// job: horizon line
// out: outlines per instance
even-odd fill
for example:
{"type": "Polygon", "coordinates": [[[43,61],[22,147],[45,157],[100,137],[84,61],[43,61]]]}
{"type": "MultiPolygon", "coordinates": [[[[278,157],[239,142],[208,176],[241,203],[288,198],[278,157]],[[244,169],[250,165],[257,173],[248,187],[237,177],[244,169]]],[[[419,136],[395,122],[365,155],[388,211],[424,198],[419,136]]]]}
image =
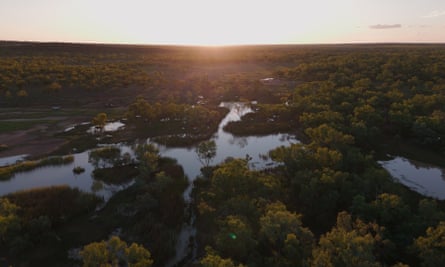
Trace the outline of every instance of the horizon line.
{"type": "Polygon", "coordinates": [[[197,44],[187,43],[137,43],[115,42],[84,41],[53,41],[19,40],[6,40],[0,39],[0,43],[23,43],[46,44],[55,44],[88,45],[105,45],[128,46],[166,46],[189,47],[229,47],[252,46],[297,46],[336,45],[406,45],[445,45],[445,42],[431,41],[405,41],[393,42],[377,41],[373,42],[363,41],[339,42],[301,43],[292,42],[286,43],[243,43],[235,44],[237,43],[219,44],[203,44],[195,43],[197,44]]]}

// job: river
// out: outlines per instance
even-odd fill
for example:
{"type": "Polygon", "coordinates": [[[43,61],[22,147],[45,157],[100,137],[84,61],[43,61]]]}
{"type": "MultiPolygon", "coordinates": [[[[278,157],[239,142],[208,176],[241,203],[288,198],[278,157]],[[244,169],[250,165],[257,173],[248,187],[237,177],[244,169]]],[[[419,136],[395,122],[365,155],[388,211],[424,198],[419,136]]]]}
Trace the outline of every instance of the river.
{"type": "MultiPolygon", "coordinates": [[[[271,160],[261,155],[267,155],[269,151],[279,146],[289,146],[293,143],[299,143],[295,136],[287,134],[277,134],[261,136],[236,137],[229,133],[224,131],[224,127],[228,122],[240,120],[242,116],[248,113],[253,112],[249,105],[243,103],[229,102],[223,103],[219,106],[229,108],[229,112],[219,125],[218,130],[211,139],[216,143],[216,155],[212,163],[217,164],[223,162],[227,157],[240,158],[245,158],[247,154],[251,159],[249,163],[250,168],[255,169],[260,169],[274,164],[271,160]]],[[[189,185],[183,195],[188,207],[190,205],[193,186],[193,182],[200,173],[200,169],[202,165],[198,158],[194,147],[189,149],[160,147],[161,155],[171,157],[177,159],[178,163],[183,166],[185,173],[189,180],[189,185]]],[[[192,214],[189,222],[184,223],[179,236],[176,248],[176,255],[165,265],[168,267],[174,266],[186,259],[193,260],[196,255],[196,244],[189,244],[195,241],[196,230],[194,226],[194,215],[192,214]]]]}

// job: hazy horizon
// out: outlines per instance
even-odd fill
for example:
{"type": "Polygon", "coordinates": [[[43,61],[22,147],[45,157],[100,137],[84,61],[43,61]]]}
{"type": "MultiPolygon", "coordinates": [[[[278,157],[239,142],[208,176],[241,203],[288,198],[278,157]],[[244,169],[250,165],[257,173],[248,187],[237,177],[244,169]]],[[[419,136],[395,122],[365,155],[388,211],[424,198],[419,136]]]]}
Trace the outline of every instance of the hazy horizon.
{"type": "Polygon", "coordinates": [[[404,42],[352,42],[348,43],[344,42],[332,43],[254,43],[232,44],[192,44],[170,43],[136,43],[114,42],[107,42],[85,41],[60,41],[54,40],[54,41],[24,40],[4,40],[0,39],[0,42],[19,43],[51,44],[57,44],[90,45],[101,45],[108,46],[106,45],[127,46],[151,46],[194,47],[238,47],[247,46],[321,46],[362,45],[445,45],[445,41],[429,42],[408,42],[410,41],[404,42]]]}
{"type": "Polygon", "coordinates": [[[258,1],[247,0],[243,1],[228,0],[224,1],[193,0],[185,1],[176,0],[152,1],[129,0],[124,2],[115,0],[106,1],[102,0],[93,1],[45,0],[38,1],[16,0],[4,0],[1,5],[0,14],[0,40],[11,41],[81,43],[155,45],[214,45],[321,44],[401,43],[445,43],[445,2],[437,0],[394,0],[390,1],[376,0],[348,0],[326,1],[317,0],[309,2],[296,0],[258,1]]]}

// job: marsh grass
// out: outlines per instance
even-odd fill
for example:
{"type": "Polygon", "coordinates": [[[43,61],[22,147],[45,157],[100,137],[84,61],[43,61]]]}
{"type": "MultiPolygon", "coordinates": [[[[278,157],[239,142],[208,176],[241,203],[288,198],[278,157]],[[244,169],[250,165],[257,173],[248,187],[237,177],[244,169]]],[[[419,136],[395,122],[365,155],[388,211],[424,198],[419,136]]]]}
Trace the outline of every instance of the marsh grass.
{"type": "Polygon", "coordinates": [[[107,168],[103,168],[95,169],[92,174],[95,179],[100,180],[106,183],[107,184],[121,184],[126,183],[130,181],[134,178],[139,175],[139,170],[133,165],[126,165],[124,166],[118,166],[107,168]]]}
{"type": "Polygon", "coordinates": [[[80,166],[77,166],[73,168],[73,173],[78,174],[85,172],[85,168],[84,168],[80,166]]]}
{"type": "Polygon", "coordinates": [[[69,164],[74,161],[74,156],[70,155],[65,156],[55,156],[46,158],[39,160],[31,160],[19,162],[8,166],[0,167],[0,180],[7,180],[11,178],[15,173],[24,172],[30,171],[40,167],[47,166],[53,166],[69,164]]]}
{"type": "Polygon", "coordinates": [[[51,121],[45,120],[25,120],[23,121],[0,121],[0,133],[5,133],[17,131],[22,130],[26,130],[33,127],[34,126],[42,124],[47,124],[51,121]]]}

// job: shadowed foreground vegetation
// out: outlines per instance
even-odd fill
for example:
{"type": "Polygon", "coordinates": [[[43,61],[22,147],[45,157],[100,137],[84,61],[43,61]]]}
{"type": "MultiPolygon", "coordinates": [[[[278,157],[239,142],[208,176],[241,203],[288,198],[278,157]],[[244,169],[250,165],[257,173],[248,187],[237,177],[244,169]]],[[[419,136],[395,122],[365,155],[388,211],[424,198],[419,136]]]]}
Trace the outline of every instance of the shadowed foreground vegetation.
{"type": "MultiPolygon", "coordinates": [[[[78,264],[81,257],[92,266],[98,264],[85,256],[87,252],[78,254],[75,249],[100,240],[107,240],[109,235],[119,229],[120,236],[141,246],[148,248],[157,265],[163,265],[175,252],[176,237],[184,220],[184,201],[181,195],[187,185],[182,168],[171,159],[160,158],[156,149],[151,145],[141,145],[136,150],[137,158],[136,181],[127,189],[117,193],[99,210],[95,209],[102,200],[91,194],[87,194],[65,186],[37,189],[14,193],[0,198],[0,231],[2,237],[0,241],[1,255],[12,263],[28,266],[69,266],[78,264]],[[69,260],[67,251],[73,251],[69,260]]],[[[115,148],[101,148],[94,153],[93,158],[99,154],[95,159],[98,167],[112,163],[113,169],[123,162],[112,155],[115,148]]],[[[116,178],[117,173],[110,173],[106,171],[98,178],[106,183],[120,183],[125,181],[116,178]]],[[[131,261],[132,253],[145,253],[138,247],[130,248],[135,250],[125,259],[131,261]]],[[[104,254],[100,254],[100,244],[96,246],[91,244],[90,249],[99,247],[100,259],[104,254]]]]}
{"type": "Polygon", "coordinates": [[[70,155],[66,156],[60,156],[56,157],[56,156],[46,158],[39,160],[27,160],[10,165],[6,166],[0,167],[0,180],[4,180],[11,179],[15,173],[24,172],[30,171],[40,167],[49,166],[68,164],[72,163],[74,160],[74,156],[70,155]]]}

